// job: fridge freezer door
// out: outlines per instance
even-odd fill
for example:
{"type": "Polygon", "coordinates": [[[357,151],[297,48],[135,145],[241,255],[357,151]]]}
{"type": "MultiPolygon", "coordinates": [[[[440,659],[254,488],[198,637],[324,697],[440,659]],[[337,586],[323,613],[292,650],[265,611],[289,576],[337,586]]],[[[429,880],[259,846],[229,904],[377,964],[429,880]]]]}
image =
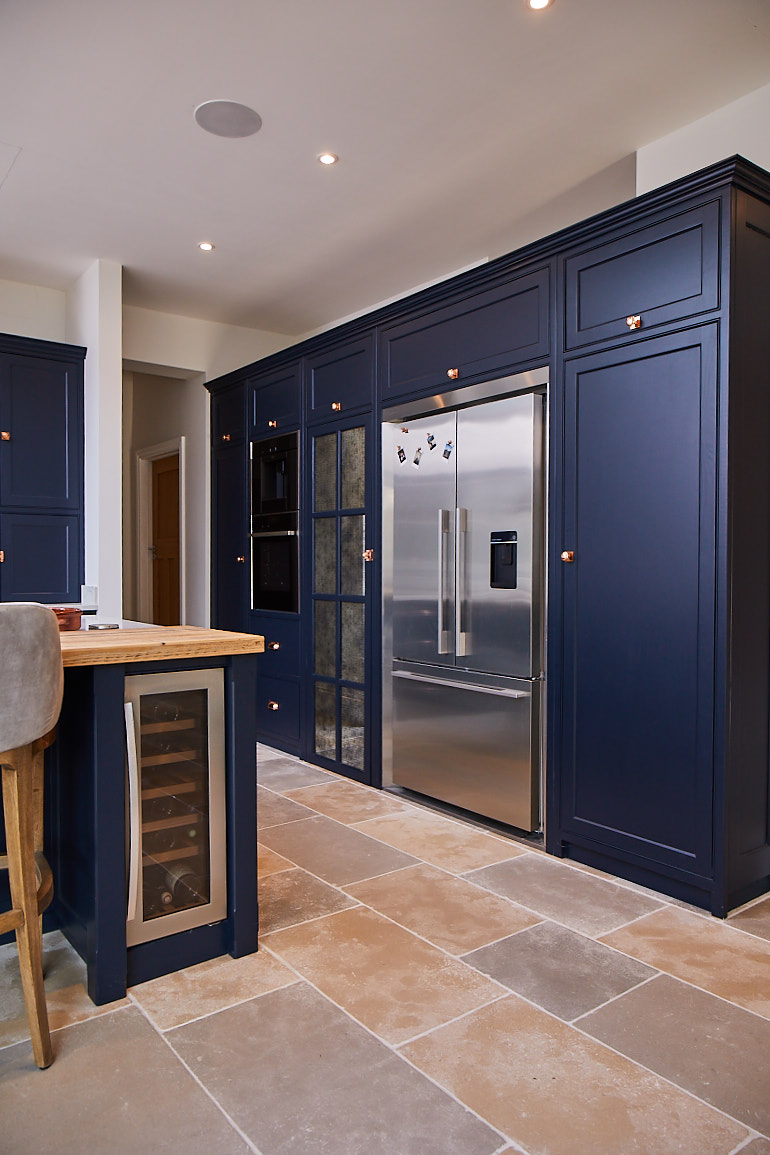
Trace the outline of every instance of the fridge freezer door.
{"type": "Polygon", "coordinates": [[[457,618],[463,644],[457,648],[457,665],[466,669],[522,678],[537,676],[541,670],[539,609],[541,600],[542,503],[541,496],[543,395],[530,393],[493,401],[457,412],[457,506],[463,517],[463,529],[457,544],[457,618]],[[493,542],[515,542],[515,580],[494,580],[492,560],[504,560],[494,557],[493,542]]]}
{"type": "Polygon", "coordinates": [[[398,668],[393,671],[392,783],[529,832],[538,828],[539,736],[540,682],[521,679],[496,679],[490,684],[473,684],[444,676],[439,667],[430,672],[398,668]]]}
{"type": "Polygon", "coordinates": [[[388,465],[392,478],[393,500],[393,597],[392,601],[393,655],[399,659],[445,665],[454,664],[454,576],[456,481],[455,464],[456,415],[452,412],[384,426],[389,435],[382,452],[391,455],[388,465]]]}

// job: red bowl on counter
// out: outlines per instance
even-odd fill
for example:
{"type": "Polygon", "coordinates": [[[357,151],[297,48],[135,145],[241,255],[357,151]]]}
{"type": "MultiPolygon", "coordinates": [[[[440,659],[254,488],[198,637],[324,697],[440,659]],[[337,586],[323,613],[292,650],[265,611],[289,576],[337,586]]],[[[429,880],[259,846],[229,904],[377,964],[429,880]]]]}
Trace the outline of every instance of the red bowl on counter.
{"type": "Polygon", "coordinates": [[[80,629],[82,612],[79,608],[65,607],[51,607],[57,618],[59,631],[75,631],[80,629]]]}

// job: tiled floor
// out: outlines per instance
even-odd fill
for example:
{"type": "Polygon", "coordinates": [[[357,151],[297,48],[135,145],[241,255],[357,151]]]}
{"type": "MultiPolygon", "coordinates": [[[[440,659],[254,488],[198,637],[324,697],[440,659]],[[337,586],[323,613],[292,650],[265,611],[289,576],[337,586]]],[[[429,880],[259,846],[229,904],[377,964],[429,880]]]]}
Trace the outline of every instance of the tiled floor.
{"type": "Polygon", "coordinates": [[[59,934],[46,938],[47,991],[56,1052],[53,1067],[41,1073],[32,1064],[13,948],[0,950],[0,1151],[93,1155],[126,1153],[308,1155],[583,1155],[770,1155],[770,897],[756,902],[723,923],[640,888],[544,855],[539,851],[263,749],[259,759],[261,950],[247,959],[222,958],[131,989],[126,1001],[95,1009],[83,991],[83,966],[59,934]]]}

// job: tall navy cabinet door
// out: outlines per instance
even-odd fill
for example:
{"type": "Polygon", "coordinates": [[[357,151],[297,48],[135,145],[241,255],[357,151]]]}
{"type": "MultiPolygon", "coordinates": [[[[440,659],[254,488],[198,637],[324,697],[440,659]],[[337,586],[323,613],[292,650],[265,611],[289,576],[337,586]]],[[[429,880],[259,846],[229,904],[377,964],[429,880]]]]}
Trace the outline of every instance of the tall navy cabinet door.
{"type": "Polygon", "coordinates": [[[573,560],[558,562],[563,601],[563,689],[561,721],[561,841],[642,861],[692,883],[711,875],[711,820],[713,769],[714,627],[716,468],[716,328],[714,324],[566,363],[563,551],[573,551],[573,560]]]}
{"type": "Polygon", "coordinates": [[[242,445],[215,451],[212,458],[213,557],[212,626],[219,629],[243,631],[248,629],[249,582],[250,566],[248,520],[246,451],[242,445]]]}
{"type": "Polygon", "coordinates": [[[4,507],[67,510],[79,511],[81,503],[82,471],[82,364],[7,353],[0,361],[0,428],[10,435],[0,454],[0,499],[4,507]]]}

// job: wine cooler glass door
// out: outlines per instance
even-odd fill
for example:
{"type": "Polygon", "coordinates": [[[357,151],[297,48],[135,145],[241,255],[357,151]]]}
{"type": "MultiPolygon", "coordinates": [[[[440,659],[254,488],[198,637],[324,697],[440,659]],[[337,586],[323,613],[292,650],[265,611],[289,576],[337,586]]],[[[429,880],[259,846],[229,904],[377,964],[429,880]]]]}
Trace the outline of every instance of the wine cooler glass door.
{"type": "Polygon", "coordinates": [[[130,946],[226,918],[226,864],[223,673],[222,669],[126,677],[125,699],[129,806],[127,942],[130,946]]]}

